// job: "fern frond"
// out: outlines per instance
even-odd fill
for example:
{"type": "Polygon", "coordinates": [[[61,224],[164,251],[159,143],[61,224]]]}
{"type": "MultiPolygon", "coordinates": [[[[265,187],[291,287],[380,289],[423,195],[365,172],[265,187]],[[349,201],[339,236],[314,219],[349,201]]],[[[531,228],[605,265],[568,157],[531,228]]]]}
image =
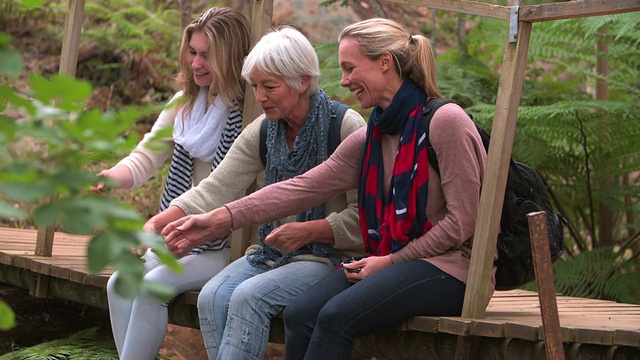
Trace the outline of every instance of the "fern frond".
{"type": "MultiPolygon", "coordinates": [[[[640,284],[640,273],[633,271],[630,263],[622,261],[622,254],[618,253],[611,247],[604,247],[581,253],[570,260],[561,260],[556,262],[553,267],[557,292],[567,296],[582,297],[607,300],[628,303],[638,303],[640,289],[629,284],[640,284]]],[[[534,287],[529,284],[529,288],[534,287]]]]}
{"type": "Polygon", "coordinates": [[[32,347],[15,350],[0,357],[0,360],[56,360],[97,359],[114,360],[118,359],[118,355],[112,340],[95,340],[98,336],[98,328],[92,328],[80,331],[72,335],[68,338],[56,340],[36,345],[32,347]]]}

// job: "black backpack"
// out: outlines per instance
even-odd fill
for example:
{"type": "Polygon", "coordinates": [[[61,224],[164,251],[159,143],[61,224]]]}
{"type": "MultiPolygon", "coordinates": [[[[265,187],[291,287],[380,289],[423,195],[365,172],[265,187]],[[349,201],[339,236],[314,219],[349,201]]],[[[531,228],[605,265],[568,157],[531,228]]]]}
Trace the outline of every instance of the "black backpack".
{"type": "MultiPolygon", "coordinates": [[[[549,246],[552,262],[558,259],[563,253],[565,248],[563,227],[565,222],[564,217],[553,209],[543,180],[535,170],[528,166],[510,159],[510,163],[500,224],[500,232],[497,239],[498,259],[494,262],[497,268],[496,277],[496,290],[508,290],[517,288],[535,279],[527,214],[531,212],[545,211],[547,215],[549,246]]],[[[428,140],[430,122],[433,115],[440,106],[453,101],[440,98],[428,100],[423,110],[428,140]]],[[[428,146],[429,162],[439,175],[440,173],[435,152],[429,142],[428,146]]],[[[488,150],[490,135],[486,130],[476,124],[477,129],[482,139],[484,147],[488,150]]]]}
{"type": "MultiPolygon", "coordinates": [[[[327,151],[330,156],[340,143],[341,139],[340,135],[342,122],[345,113],[349,106],[334,100],[332,100],[332,111],[329,128],[328,145],[327,151]]],[[[261,123],[260,134],[260,141],[259,146],[260,156],[263,165],[266,165],[266,160],[267,148],[266,143],[268,124],[269,120],[265,117],[261,123]]]]}

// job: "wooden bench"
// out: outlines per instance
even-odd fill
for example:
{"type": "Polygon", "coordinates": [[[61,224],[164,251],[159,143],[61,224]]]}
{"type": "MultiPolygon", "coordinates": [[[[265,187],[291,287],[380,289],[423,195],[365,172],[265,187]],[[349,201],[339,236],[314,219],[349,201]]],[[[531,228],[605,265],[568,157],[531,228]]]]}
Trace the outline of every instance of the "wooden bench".
{"type": "MultiPolygon", "coordinates": [[[[624,357],[637,359],[640,346],[640,314],[637,306],[601,301],[550,296],[556,301],[561,325],[555,330],[566,345],[558,344],[560,351],[549,353],[549,331],[542,331],[540,305],[535,294],[524,292],[498,292],[488,304],[489,284],[507,174],[508,163],[511,153],[531,31],[534,22],[628,12],[640,10],[639,0],[584,0],[532,6],[510,7],[458,0],[403,0],[397,1],[442,10],[493,18],[508,21],[509,30],[496,105],[486,176],[484,180],[471,263],[471,269],[461,318],[416,317],[393,329],[359,339],[354,352],[360,356],[371,354],[403,359],[421,358],[464,359],[471,357],[486,358],[532,358],[544,353],[553,358],[569,357],[580,358],[580,354],[602,354],[602,358],[624,357]]],[[[71,236],[54,233],[51,228],[41,228],[38,233],[22,230],[26,235],[21,237],[16,233],[0,228],[0,281],[28,288],[35,296],[55,296],[105,308],[104,288],[108,272],[95,277],[86,273],[84,255],[69,255],[81,241],[75,237],[72,245],[65,240],[71,236]],[[20,243],[32,246],[27,255],[24,249],[17,248],[16,237],[21,238],[20,243]]],[[[69,11],[64,38],[60,72],[74,75],[85,0],[69,0],[69,11]]],[[[194,305],[197,297],[196,293],[186,293],[178,297],[170,306],[171,318],[174,323],[187,326],[197,326],[194,305]]],[[[252,41],[256,41],[271,24],[274,0],[254,0],[252,14],[252,41]]],[[[251,240],[251,231],[244,231],[233,240],[232,256],[237,259],[251,240]]],[[[261,111],[248,88],[245,103],[245,122],[250,121],[261,111]]],[[[275,340],[282,340],[281,328],[276,318],[272,333],[275,340]]]]}

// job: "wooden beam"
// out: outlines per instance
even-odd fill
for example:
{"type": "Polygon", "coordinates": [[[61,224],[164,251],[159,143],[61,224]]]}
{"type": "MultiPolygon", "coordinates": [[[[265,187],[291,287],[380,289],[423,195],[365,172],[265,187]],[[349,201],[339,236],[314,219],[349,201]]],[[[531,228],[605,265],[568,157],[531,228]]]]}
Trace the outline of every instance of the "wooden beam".
{"type": "Polygon", "coordinates": [[[69,10],[66,17],[64,35],[61,54],[60,67],[59,72],[75,78],[76,71],[80,36],[82,28],[83,17],[85,2],[84,0],[69,0],[69,10]]]}
{"type": "MultiPolygon", "coordinates": [[[[65,21],[65,27],[61,53],[59,73],[68,75],[75,78],[79,49],[79,41],[82,28],[83,17],[85,2],[84,0],[69,0],[68,12],[65,21]]],[[[34,253],[39,256],[51,256],[53,244],[54,226],[39,226],[38,231],[36,247],[34,253]]],[[[49,204],[55,200],[55,195],[49,200],[49,204]]]]}
{"type": "Polygon", "coordinates": [[[556,3],[527,6],[520,6],[519,20],[529,22],[538,22],[563,19],[598,16],[630,12],[640,11],[640,0],[578,0],[556,3]]]}
{"type": "Polygon", "coordinates": [[[502,20],[509,20],[510,12],[509,7],[473,1],[459,0],[396,0],[395,3],[402,3],[417,6],[426,7],[432,9],[448,11],[470,15],[474,15],[502,20]]]}
{"type": "Polygon", "coordinates": [[[511,156],[520,99],[532,27],[531,23],[519,22],[518,38],[516,44],[507,39],[502,69],[502,73],[498,92],[487,162],[480,200],[479,211],[475,229],[473,248],[462,313],[462,317],[471,318],[483,318],[489,300],[490,282],[502,209],[509,163],[511,156]]]}
{"type": "MultiPolygon", "coordinates": [[[[252,46],[259,41],[271,26],[273,14],[273,0],[254,0],[251,15],[251,42],[252,46]]],[[[231,236],[231,246],[230,257],[232,261],[243,255],[246,249],[252,242],[255,237],[256,230],[255,227],[247,227],[233,232],[231,236]]],[[[245,91],[243,115],[243,128],[246,126],[262,113],[262,108],[257,102],[251,86],[246,86],[245,91]]],[[[257,186],[255,181],[247,190],[247,194],[256,190],[257,186]]]]}

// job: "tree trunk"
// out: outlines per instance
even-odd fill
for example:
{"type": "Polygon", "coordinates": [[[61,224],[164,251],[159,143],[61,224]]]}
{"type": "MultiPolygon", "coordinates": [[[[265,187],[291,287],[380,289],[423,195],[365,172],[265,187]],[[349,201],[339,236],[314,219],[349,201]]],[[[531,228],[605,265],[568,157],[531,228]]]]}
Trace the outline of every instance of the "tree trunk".
{"type": "MultiPolygon", "coordinates": [[[[596,88],[595,97],[599,100],[605,100],[609,99],[609,89],[607,81],[602,79],[606,79],[609,74],[609,62],[607,58],[607,54],[609,50],[606,40],[607,31],[605,27],[598,31],[598,41],[596,45],[597,54],[596,63],[596,71],[599,76],[596,82],[596,88]]],[[[600,200],[599,209],[599,225],[597,247],[612,246],[614,242],[613,236],[614,224],[614,211],[602,200],[600,200]]],[[[600,191],[605,194],[607,189],[616,184],[616,179],[610,178],[603,181],[600,185],[600,191]]],[[[598,170],[605,174],[609,174],[606,163],[604,163],[604,167],[598,170]]],[[[603,121],[608,122],[609,118],[603,116],[603,121]]],[[[603,130],[609,127],[604,125],[603,130]]]]}
{"type": "Polygon", "coordinates": [[[192,4],[191,0],[179,0],[179,4],[181,17],[181,29],[185,28],[191,23],[192,19],[192,4]]]}
{"type": "Polygon", "coordinates": [[[465,59],[469,57],[467,43],[466,23],[467,17],[461,14],[457,14],[457,30],[456,34],[457,39],[458,55],[465,59]]]}

